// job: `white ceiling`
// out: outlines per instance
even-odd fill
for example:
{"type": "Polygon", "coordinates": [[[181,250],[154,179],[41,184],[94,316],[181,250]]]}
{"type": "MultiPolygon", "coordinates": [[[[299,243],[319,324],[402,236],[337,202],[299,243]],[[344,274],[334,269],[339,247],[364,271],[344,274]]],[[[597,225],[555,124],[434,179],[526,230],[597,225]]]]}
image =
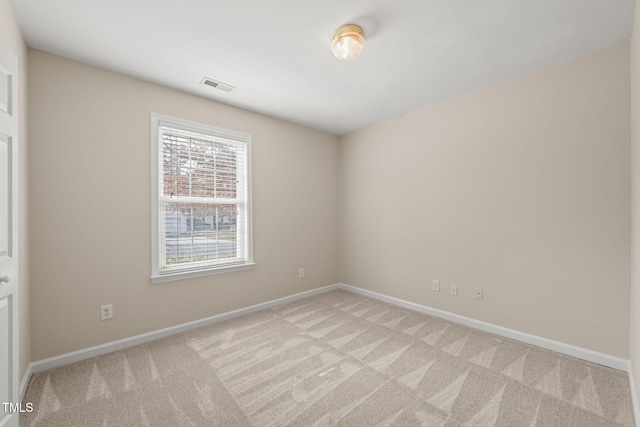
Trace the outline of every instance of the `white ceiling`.
{"type": "Polygon", "coordinates": [[[79,61],[339,135],[484,87],[629,40],[631,34],[634,0],[192,0],[12,0],[28,46],[79,61]],[[366,41],[362,56],[346,63],[335,59],[329,49],[333,33],[338,26],[353,22],[363,28],[366,41]],[[229,94],[199,83],[205,76],[236,86],[236,90],[229,94]]]}

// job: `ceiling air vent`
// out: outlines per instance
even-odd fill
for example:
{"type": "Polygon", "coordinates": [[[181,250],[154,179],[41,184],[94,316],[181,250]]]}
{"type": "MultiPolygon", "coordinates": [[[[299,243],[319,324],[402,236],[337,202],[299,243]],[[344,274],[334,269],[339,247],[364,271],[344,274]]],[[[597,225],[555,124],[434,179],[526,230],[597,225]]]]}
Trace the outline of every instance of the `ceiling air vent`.
{"type": "Polygon", "coordinates": [[[206,85],[207,85],[225,92],[232,92],[235,88],[234,86],[218,81],[212,79],[207,77],[204,77],[200,83],[206,85]]]}

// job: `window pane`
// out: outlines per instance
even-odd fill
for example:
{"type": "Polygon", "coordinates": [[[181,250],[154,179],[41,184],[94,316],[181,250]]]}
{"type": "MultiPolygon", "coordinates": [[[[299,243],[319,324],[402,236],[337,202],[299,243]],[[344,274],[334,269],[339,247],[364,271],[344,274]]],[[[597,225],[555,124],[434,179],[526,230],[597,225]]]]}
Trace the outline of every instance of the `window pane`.
{"type": "Polygon", "coordinates": [[[217,141],[204,140],[175,133],[165,132],[162,135],[162,159],[163,187],[164,195],[171,196],[205,197],[214,198],[237,198],[238,172],[238,148],[231,144],[217,141]]]}
{"type": "Polygon", "coordinates": [[[219,260],[228,261],[239,256],[237,238],[237,224],[238,210],[236,205],[225,205],[167,202],[164,206],[162,221],[165,232],[164,239],[164,265],[168,267],[189,263],[207,262],[219,260]]]}

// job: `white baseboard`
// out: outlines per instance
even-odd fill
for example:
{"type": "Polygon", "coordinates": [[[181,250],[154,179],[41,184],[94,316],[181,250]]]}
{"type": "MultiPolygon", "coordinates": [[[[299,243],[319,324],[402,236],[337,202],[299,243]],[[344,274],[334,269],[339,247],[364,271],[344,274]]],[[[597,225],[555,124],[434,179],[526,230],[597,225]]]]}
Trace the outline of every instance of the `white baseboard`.
{"type": "Polygon", "coordinates": [[[68,353],[31,363],[20,385],[23,393],[32,373],[36,373],[82,360],[141,344],[189,330],[278,305],[337,289],[341,289],[386,302],[402,307],[434,316],[481,330],[530,344],[612,368],[627,372],[631,369],[628,360],[540,337],[495,325],[441,310],[403,300],[341,283],[315,289],[225,313],[143,334],[68,353]]]}
{"type": "Polygon", "coordinates": [[[19,391],[20,403],[24,399],[24,395],[26,391],[30,379],[32,375],[33,367],[33,363],[30,363],[27,368],[25,372],[19,385],[19,391]]]}
{"type": "Polygon", "coordinates": [[[338,287],[342,289],[409,309],[427,314],[498,335],[547,349],[626,372],[628,368],[628,360],[602,353],[518,331],[477,320],[445,311],[414,303],[382,294],[345,284],[341,283],[338,287]]]}
{"type": "Polygon", "coordinates": [[[636,427],[640,427],[640,408],[638,400],[638,397],[633,370],[633,364],[628,360],[627,366],[627,370],[629,377],[630,388],[635,422],[636,427]]]}
{"type": "MultiPolygon", "coordinates": [[[[83,360],[134,346],[182,332],[250,313],[311,296],[327,292],[339,288],[339,284],[334,284],[277,299],[198,320],[135,336],[103,344],[45,359],[31,363],[28,370],[29,375],[83,360]]],[[[28,383],[28,378],[24,377],[23,382],[28,383]]]]}

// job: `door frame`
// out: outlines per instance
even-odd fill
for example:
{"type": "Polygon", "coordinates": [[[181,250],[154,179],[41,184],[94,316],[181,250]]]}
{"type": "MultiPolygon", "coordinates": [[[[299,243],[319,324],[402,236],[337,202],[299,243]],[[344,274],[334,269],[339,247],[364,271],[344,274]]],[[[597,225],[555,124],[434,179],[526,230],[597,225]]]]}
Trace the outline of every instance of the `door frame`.
{"type": "Polygon", "coordinates": [[[13,404],[13,408],[7,410],[8,405],[1,405],[0,414],[0,427],[17,427],[19,414],[22,409],[21,402],[19,376],[20,365],[19,356],[19,293],[18,202],[18,177],[19,159],[18,155],[19,145],[18,133],[19,129],[18,109],[18,58],[0,41],[0,84],[5,85],[1,92],[6,99],[6,103],[0,99],[0,143],[7,143],[7,161],[8,165],[7,181],[8,201],[7,218],[7,250],[0,253],[0,279],[8,276],[8,282],[0,281],[0,301],[5,301],[8,308],[7,342],[9,351],[0,357],[6,357],[8,364],[8,403],[13,404]]]}

